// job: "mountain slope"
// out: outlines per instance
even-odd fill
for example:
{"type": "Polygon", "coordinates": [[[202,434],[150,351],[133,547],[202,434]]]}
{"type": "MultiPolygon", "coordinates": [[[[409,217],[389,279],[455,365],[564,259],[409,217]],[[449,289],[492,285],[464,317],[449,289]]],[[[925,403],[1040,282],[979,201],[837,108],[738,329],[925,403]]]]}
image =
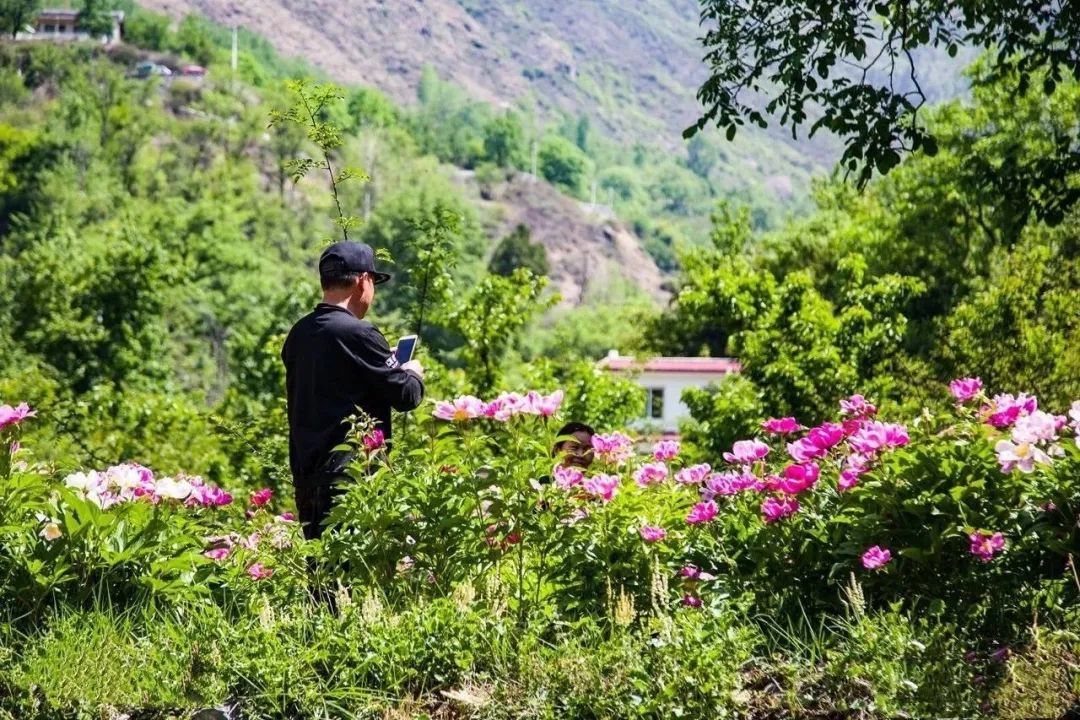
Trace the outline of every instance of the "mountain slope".
{"type": "Polygon", "coordinates": [[[560,109],[575,115],[584,112],[617,137],[648,143],[671,142],[696,115],[695,87],[705,74],[697,47],[697,3],[693,0],[640,0],[565,2],[554,0],[143,0],[140,4],[175,16],[195,11],[223,24],[243,26],[267,37],[283,55],[303,56],[341,81],[378,87],[399,101],[412,102],[422,66],[434,64],[442,77],[464,87],[476,98],[497,103],[510,103],[531,97],[542,110],[560,109]]]}

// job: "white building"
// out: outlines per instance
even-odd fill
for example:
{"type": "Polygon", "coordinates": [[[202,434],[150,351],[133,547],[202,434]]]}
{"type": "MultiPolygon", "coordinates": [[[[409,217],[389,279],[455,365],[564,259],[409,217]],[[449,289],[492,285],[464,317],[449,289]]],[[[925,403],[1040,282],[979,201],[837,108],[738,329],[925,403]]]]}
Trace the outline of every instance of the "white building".
{"type": "Polygon", "coordinates": [[[665,435],[677,434],[679,421],[689,417],[689,410],[682,400],[682,394],[685,389],[692,387],[702,388],[718,382],[730,373],[740,372],[740,365],[736,360],[729,358],[695,357],[659,357],[643,360],[618,355],[617,351],[612,351],[607,358],[600,361],[600,366],[612,371],[630,373],[643,390],[646,398],[644,415],[640,422],[643,428],[654,429],[665,435]]]}
{"type": "Polygon", "coordinates": [[[112,30],[99,38],[91,38],[88,33],[76,29],[79,11],[71,9],[43,9],[27,29],[16,34],[16,40],[84,41],[96,40],[106,45],[116,44],[122,40],[124,16],[123,11],[111,11],[109,14],[112,20],[112,30]]]}

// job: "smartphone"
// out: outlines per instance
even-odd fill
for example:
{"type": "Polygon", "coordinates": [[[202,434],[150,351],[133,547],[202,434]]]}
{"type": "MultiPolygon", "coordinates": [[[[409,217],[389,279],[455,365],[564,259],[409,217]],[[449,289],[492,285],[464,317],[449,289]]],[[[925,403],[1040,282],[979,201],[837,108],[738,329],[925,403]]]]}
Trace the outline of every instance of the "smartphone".
{"type": "Polygon", "coordinates": [[[395,353],[398,362],[403,364],[412,360],[418,340],[418,335],[409,335],[399,338],[395,353]]]}

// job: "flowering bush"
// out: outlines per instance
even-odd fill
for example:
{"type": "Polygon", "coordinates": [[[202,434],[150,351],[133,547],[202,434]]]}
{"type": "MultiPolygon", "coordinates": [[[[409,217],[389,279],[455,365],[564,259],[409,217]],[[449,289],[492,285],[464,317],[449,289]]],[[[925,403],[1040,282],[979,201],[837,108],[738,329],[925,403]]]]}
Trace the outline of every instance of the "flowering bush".
{"type": "Polygon", "coordinates": [[[436,592],[461,580],[489,577],[513,589],[511,600],[529,606],[546,599],[565,609],[610,601],[613,592],[631,592],[641,604],[679,603],[693,607],[725,594],[755,598],[760,605],[797,599],[835,604],[837,583],[855,571],[885,599],[909,596],[916,587],[927,599],[984,594],[989,572],[1011,577],[1002,587],[1035,589],[1044,578],[1061,578],[1074,529],[1068,509],[1078,489],[1075,440],[1080,419],[1042,413],[1028,396],[985,397],[976,378],[953,383],[956,411],[940,418],[924,414],[908,426],[878,419],[875,404],[859,394],[842,401],[836,419],[807,429],[793,417],[765,420],[760,436],[736,441],[717,464],[683,465],[676,442],[639,446],[625,433],[599,434],[592,439],[595,462],[589,469],[559,465],[551,455],[560,396],[506,394],[490,402],[467,396],[437,405],[423,448],[396,457],[395,465],[355,468],[359,478],[336,513],[338,551],[354,568],[377,569],[379,582],[407,582],[436,592]],[[706,585],[658,596],[657,590],[679,580],[682,567],[708,568],[706,585]],[[1002,460],[1016,455],[1039,458],[1030,465],[1002,460]]]}
{"type": "MultiPolygon", "coordinates": [[[[764,420],[758,436],[736,440],[714,464],[686,464],[676,441],[642,445],[623,432],[594,435],[591,467],[564,464],[553,454],[563,394],[505,393],[488,402],[470,395],[439,403],[409,436],[411,443],[388,456],[377,433],[358,427],[355,440],[363,449],[351,470],[354,477],[329,517],[336,530],[319,543],[300,544],[293,516],[271,512],[272,491],[251,491],[243,508],[232,495],[193,476],[158,476],[135,463],[70,474],[58,481],[11,459],[24,450],[9,442],[3,501],[8,573],[35,603],[53,592],[78,593],[101,583],[130,592],[302,592],[303,584],[282,580],[307,576],[304,554],[323,551],[351,584],[375,584],[385,592],[446,594],[463,582],[484,588],[518,612],[609,612],[617,597],[630,596],[637,607],[705,607],[728,595],[765,607],[794,601],[835,604],[837,584],[855,572],[880,601],[918,596],[991,621],[1015,602],[995,603],[985,589],[1024,598],[1072,593],[1064,570],[1076,539],[1080,403],[1061,416],[1039,408],[1037,399],[1023,394],[987,396],[976,378],[953,382],[954,412],[939,417],[925,413],[907,425],[880,420],[874,403],[859,394],[843,400],[834,419],[808,428],[792,417],[764,420]]],[[[3,431],[10,435],[32,413],[27,407],[3,431]]]]}
{"type": "Polygon", "coordinates": [[[106,595],[114,602],[123,602],[144,594],[176,598],[195,597],[226,588],[246,592],[253,579],[269,578],[279,566],[298,573],[305,569],[293,549],[298,534],[291,515],[274,516],[269,510],[270,490],[253,493],[249,510],[239,507],[231,494],[194,476],[156,476],[149,468],[129,463],[98,470],[75,472],[54,480],[48,469],[33,464],[26,449],[6,436],[18,430],[17,424],[34,413],[24,412],[0,434],[6,458],[0,480],[0,585],[5,601],[18,603],[21,611],[37,612],[47,601],[89,602],[106,595]]]}

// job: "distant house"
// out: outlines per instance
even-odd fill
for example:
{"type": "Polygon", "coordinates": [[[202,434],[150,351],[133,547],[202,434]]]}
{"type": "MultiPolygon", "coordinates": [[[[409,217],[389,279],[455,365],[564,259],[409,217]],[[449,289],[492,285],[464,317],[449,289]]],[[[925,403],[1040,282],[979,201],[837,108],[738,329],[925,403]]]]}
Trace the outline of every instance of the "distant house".
{"type": "Polygon", "coordinates": [[[122,40],[124,17],[123,11],[113,11],[109,13],[113,21],[111,32],[98,38],[93,38],[87,33],[76,28],[79,11],[70,9],[43,9],[38,15],[31,25],[26,30],[16,34],[16,40],[83,41],[97,40],[106,45],[116,44],[122,40]]]}
{"type": "Polygon", "coordinates": [[[740,372],[741,367],[736,360],[729,358],[691,357],[657,357],[642,361],[629,357],[620,356],[615,350],[598,363],[609,371],[632,373],[645,394],[645,410],[640,424],[645,428],[654,429],[665,435],[677,434],[679,421],[689,417],[689,411],[681,398],[683,390],[692,387],[704,387],[716,383],[728,374],[740,372]]]}

